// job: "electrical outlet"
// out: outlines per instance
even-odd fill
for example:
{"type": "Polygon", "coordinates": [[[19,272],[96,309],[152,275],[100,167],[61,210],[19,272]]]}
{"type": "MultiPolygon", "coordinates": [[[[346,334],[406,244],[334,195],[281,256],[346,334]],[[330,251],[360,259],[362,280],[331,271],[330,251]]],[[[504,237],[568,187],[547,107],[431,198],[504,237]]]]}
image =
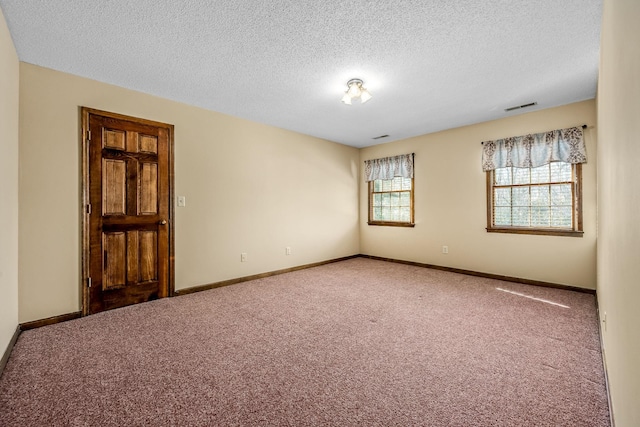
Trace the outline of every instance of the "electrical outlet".
{"type": "Polygon", "coordinates": [[[247,253],[241,253],[241,262],[247,262],[247,253]]]}
{"type": "Polygon", "coordinates": [[[286,247],[285,250],[285,254],[287,255],[291,255],[291,247],[286,247]]]}
{"type": "Polygon", "coordinates": [[[448,246],[442,246],[442,253],[444,254],[448,254],[449,252],[448,246]]]}
{"type": "Polygon", "coordinates": [[[606,310],[603,314],[602,320],[603,326],[604,331],[606,332],[607,328],[607,315],[606,310]]]}

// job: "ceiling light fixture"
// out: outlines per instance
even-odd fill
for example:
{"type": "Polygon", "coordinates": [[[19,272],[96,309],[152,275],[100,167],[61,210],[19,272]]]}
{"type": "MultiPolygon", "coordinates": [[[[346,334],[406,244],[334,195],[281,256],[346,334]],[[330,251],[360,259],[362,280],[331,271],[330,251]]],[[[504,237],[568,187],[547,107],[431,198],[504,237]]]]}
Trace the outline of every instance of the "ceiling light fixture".
{"type": "Polygon", "coordinates": [[[344,104],[351,105],[353,99],[359,98],[361,103],[365,103],[373,97],[369,92],[363,85],[363,81],[360,79],[352,79],[347,82],[348,88],[341,100],[344,104]]]}

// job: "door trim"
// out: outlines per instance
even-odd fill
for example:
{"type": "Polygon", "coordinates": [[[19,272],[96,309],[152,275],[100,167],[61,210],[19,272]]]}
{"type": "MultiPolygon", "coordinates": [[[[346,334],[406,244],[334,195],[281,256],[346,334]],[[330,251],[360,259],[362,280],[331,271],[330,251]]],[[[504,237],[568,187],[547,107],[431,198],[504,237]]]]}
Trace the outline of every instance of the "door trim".
{"type": "Polygon", "coordinates": [[[166,294],[170,297],[174,295],[175,289],[174,243],[175,239],[174,224],[174,125],[124,115],[80,106],[81,122],[81,148],[82,152],[81,177],[81,195],[80,206],[81,228],[81,275],[80,284],[81,310],[82,316],[88,315],[90,306],[89,302],[90,294],[88,286],[88,281],[90,274],[90,268],[89,213],[87,209],[90,200],[89,189],[89,144],[88,133],[90,116],[95,115],[167,129],[169,151],[168,155],[169,169],[169,207],[168,230],[169,234],[168,251],[168,276],[166,294]]]}

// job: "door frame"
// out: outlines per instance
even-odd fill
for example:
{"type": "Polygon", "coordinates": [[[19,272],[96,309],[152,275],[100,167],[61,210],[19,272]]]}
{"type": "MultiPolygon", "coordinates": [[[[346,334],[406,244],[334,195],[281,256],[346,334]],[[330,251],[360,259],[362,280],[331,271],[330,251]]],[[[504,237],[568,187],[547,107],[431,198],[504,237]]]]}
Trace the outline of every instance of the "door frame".
{"type": "Polygon", "coordinates": [[[168,249],[168,275],[166,294],[170,297],[174,296],[175,286],[174,245],[175,238],[174,225],[174,125],[100,110],[87,107],[80,107],[81,123],[81,151],[82,149],[80,214],[81,220],[81,277],[80,284],[81,308],[82,316],[89,315],[90,301],[89,283],[90,271],[90,235],[89,231],[90,219],[89,205],[90,201],[89,186],[89,150],[90,140],[88,136],[90,115],[95,115],[167,129],[168,134],[169,190],[169,205],[168,232],[169,236],[168,249]]]}

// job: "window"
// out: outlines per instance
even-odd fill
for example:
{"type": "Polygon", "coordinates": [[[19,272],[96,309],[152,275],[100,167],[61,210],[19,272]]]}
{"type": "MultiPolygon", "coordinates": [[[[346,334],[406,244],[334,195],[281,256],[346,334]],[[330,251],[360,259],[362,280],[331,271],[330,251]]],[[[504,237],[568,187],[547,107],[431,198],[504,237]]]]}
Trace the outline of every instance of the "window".
{"type": "Polygon", "coordinates": [[[414,226],[413,191],[414,178],[409,178],[398,176],[391,179],[377,179],[368,182],[369,188],[369,212],[368,225],[414,226]]]}
{"type": "Polygon", "coordinates": [[[582,195],[581,182],[582,164],[587,162],[586,149],[583,130],[588,126],[584,125],[579,127],[574,127],[483,142],[482,159],[482,167],[487,175],[487,231],[528,234],[540,234],[582,237],[582,195]]]}
{"type": "Polygon", "coordinates": [[[497,232],[575,236],[582,236],[581,165],[564,162],[552,162],[538,167],[502,167],[487,172],[487,183],[488,221],[487,232],[497,232]]]}
{"type": "Polygon", "coordinates": [[[414,227],[414,153],[390,157],[368,160],[364,161],[364,177],[368,185],[368,225],[381,225],[414,227]]]}

